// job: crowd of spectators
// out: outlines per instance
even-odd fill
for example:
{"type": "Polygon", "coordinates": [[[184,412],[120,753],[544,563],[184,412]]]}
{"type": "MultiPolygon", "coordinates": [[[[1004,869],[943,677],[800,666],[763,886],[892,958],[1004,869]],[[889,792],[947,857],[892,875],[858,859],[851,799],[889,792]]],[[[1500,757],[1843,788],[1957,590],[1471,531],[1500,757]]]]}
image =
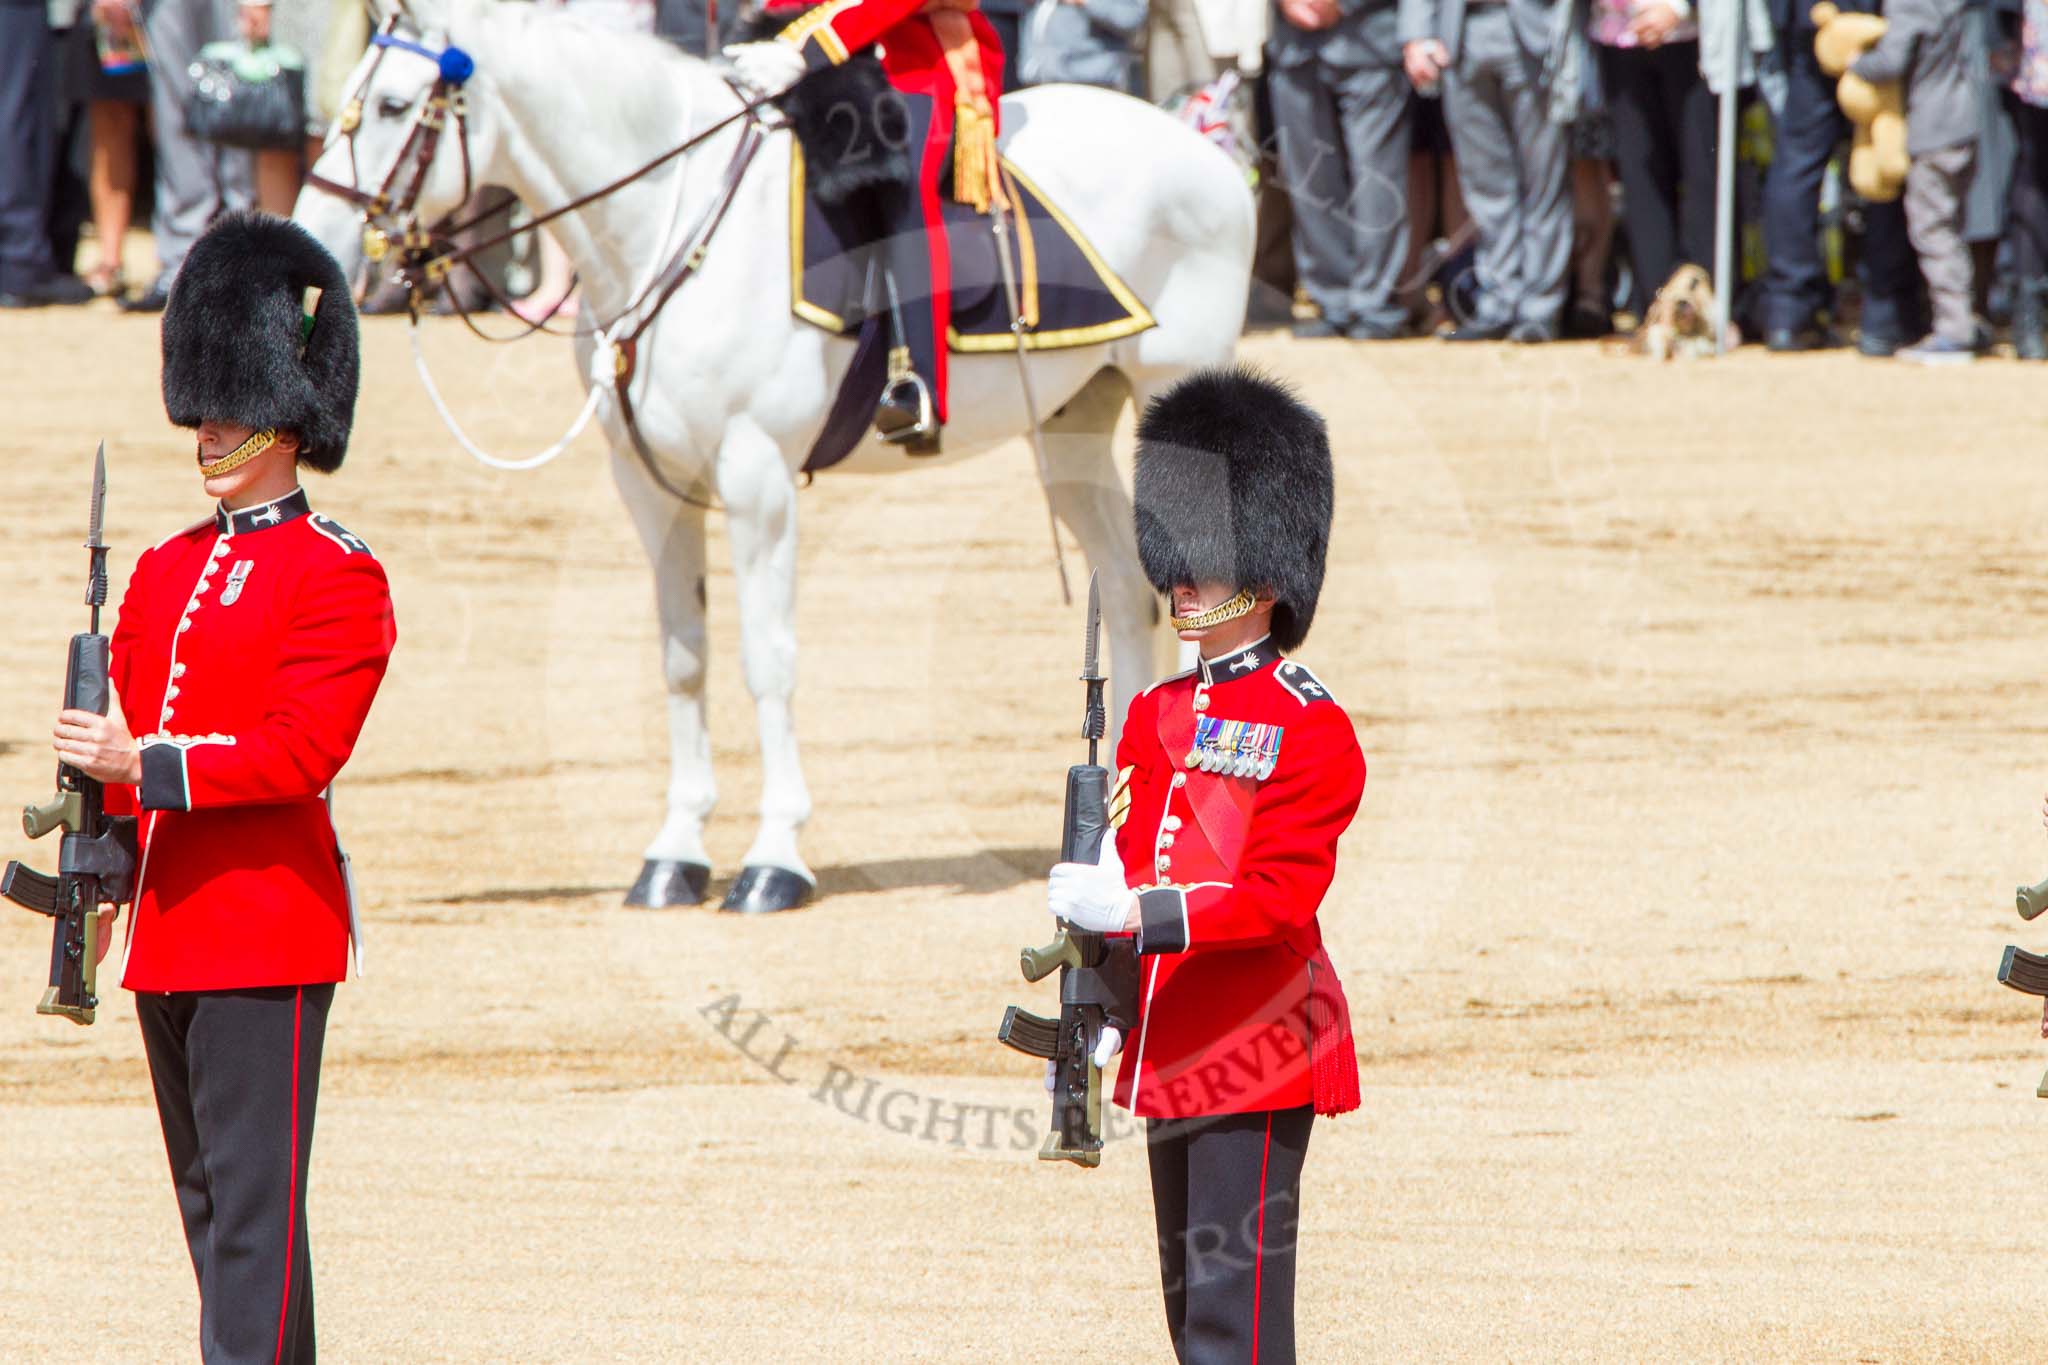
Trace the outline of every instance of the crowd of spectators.
{"type": "MultiPolygon", "coordinates": [[[[1685,265],[1714,265],[1718,107],[1732,71],[1743,131],[1733,312],[1744,335],[1782,352],[1853,342],[1867,354],[1949,365],[1980,355],[2004,328],[2021,358],[2048,359],[2048,0],[1881,0],[1890,29],[1854,70],[1903,85],[1911,168],[1900,200],[1859,202],[1841,175],[1849,126],[1816,56],[1809,0],[982,0],[1010,55],[1011,82],[1089,81],[1181,108],[1237,148],[1261,187],[1261,255],[1253,311],[1307,336],[1374,341],[1421,335],[1537,343],[1639,325],[1663,283],[1685,265]]],[[[368,26],[353,0],[0,0],[0,308],[74,304],[109,295],[126,311],[158,311],[189,243],[217,212],[250,204],[288,213],[368,26]],[[194,138],[181,116],[201,46],[232,38],[291,48],[305,65],[305,143],[251,154],[194,138]],[[146,273],[125,277],[122,246],[145,200],[156,258],[146,273]]],[[[704,0],[545,0],[612,27],[659,33],[695,52],[715,50],[704,0]]],[[[573,310],[567,264],[552,252],[536,268],[528,308],[573,310]]],[[[1880,0],[1843,0],[1842,10],[1877,9],[1880,0]]]]}
{"type": "Polygon", "coordinates": [[[1684,265],[1714,266],[1719,97],[1731,71],[1743,117],[1746,192],[1736,205],[1742,287],[1731,304],[1745,334],[1783,352],[1854,340],[1864,353],[1942,365],[1966,361],[1989,345],[1998,318],[2022,358],[2047,358],[2042,342],[2048,209],[2043,115],[2048,107],[2048,5],[2041,0],[1887,0],[1888,34],[1852,68],[1871,82],[1901,81],[1913,164],[1901,202],[1855,203],[1839,175],[1850,127],[1814,51],[1815,25],[1804,0],[1279,0],[1265,51],[1277,180],[1289,192],[1295,274],[1310,305],[1296,331],[1371,340],[1433,329],[1450,339],[1542,342],[1641,322],[1656,291],[1684,265]],[[1472,243],[1471,261],[1446,269],[1402,239],[1429,216],[1408,211],[1417,193],[1434,196],[1415,169],[1432,161],[1437,178],[1454,175],[1472,243]],[[1415,288],[1417,264],[1435,265],[1450,317],[1428,315],[1415,288]],[[1739,51],[1727,52],[1731,5],[1741,5],[1739,51]],[[1608,263],[1617,214],[1621,248],[1608,263]]]}

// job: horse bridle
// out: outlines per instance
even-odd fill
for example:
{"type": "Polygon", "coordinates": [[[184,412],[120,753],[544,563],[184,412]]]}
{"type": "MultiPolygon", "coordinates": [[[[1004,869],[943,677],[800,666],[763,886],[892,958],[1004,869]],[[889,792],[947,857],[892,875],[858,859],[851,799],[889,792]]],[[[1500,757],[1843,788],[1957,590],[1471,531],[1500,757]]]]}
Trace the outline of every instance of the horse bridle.
{"type": "MultiPolygon", "coordinates": [[[[338,116],[337,128],[348,150],[351,183],[346,185],[317,174],[308,174],[306,183],[356,206],[361,212],[364,256],[379,263],[397,250],[400,273],[417,311],[425,295],[444,286],[452,268],[462,264],[502,308],[514,307],[473,259],[498,246],[611,195],[737,123],[747,124],[711,213],[669,267],[658,273],[653,285],[621,314],[632,314],[654,297],[656,309],[702,264],[704,252],[769,124],[762,115],[786,95],[752,96],[734,85],[741,107],[655,157],[594,190],[485,239],[464,244],[456,239],[515,206],[510,199],[457,224],[453,212],[422,228],[415,209],[447,124],[453,120],[462,166],[464,204],[474,191],[464,87],[476,68],[469,53],[451,44],[438,51],[397,34],[400,15],[387,19],[370,41],[379,54],[338,116]],[[386,55],[396,49],[434,62],[438,73],[386,175],[374,192],[361,188],[354,138],[363,116],[363,97],[386,55]],[[412,168],[410,182],[394,190],[409,162],[412,168]]],[[[470,331],[489,341],[512,341],[545,329],[554,309],[513,337],[493,337],[479,330],[453,291],[448,298],[470,331]]]]}
{"type": "Polygon", "coordinates": [[[450,120],[454,122],[462,169],[462,204],[471,199],[473,184],[463,87],[474,71],[474,61],[463,49],[451,45],[437,51],[397,35],[398,15],[388,17],[370,40],[378,54],[339,114],[336,126],[347,152],[351,183],[345,185],[314,172],[305,176],[308,184],[354,205],[361,211],[364,255],[373,262],[383,261],[396,241],[412,278],[438,286],[452,262],[433,253],[434,245],[462,229],[448,227],[452,212],[427,229],[418,225],[416,206],[450,120]],[[393,162],[374,192],[362,189],[355,140],[364,115],[364,96],[386,56],[395,49],[435,63],[437,78],[415,113],[393,162]],[[411,167],[410,182],[398,187],[409,162],[411,167]]]}

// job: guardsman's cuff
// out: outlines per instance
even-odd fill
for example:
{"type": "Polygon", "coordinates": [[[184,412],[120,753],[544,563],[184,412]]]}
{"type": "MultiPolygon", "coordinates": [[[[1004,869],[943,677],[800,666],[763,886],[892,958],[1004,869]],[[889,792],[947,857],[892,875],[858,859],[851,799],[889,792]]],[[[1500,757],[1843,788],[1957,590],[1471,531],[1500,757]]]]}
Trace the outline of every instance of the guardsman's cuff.
{"type": "Polygon", "coordinates": [[[1139,918],[1138,949],[1140,953],[1178,953],[1186,950],[1189,941],[1186,892],[1178,887],[1150,887],[1138,892],[1139,918]]]}
{"type": "Polygon", "coordinates": [[[139,786],[139,805],[146,810],[188,811],[191,807],[185,747],[172,743],[159,743],[144,746],[140,751],[141,779],[139,786]]]}

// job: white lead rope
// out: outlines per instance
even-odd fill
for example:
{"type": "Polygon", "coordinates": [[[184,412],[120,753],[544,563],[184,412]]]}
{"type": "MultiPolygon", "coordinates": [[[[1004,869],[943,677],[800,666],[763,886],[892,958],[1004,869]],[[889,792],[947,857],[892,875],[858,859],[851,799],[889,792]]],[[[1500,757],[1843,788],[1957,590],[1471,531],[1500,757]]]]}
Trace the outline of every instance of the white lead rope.
{"type": "Polygon", "coordinates": [[[593,355],[589,389],[581,411],[568,431],[558,440],[537,454],[517,459],[507,459],[493,455],[477,446],[461,427],[445,402],[429,371],[421,345],[419,322],[415,319],[409,333],[415,366],[432,404],[446,427],[465,451],[482,464],[495,470],[515,472],[536,469],[552,461],[574,442],[588,424],[604,394],[613,370],[615,350],[610,333],[601,334],[593,355]]]}
{"type": "MultiPolygon", "coordinates": [[[[587,377],[589,387],[583,407],[566,434],[536,455],[515,459],[494,456],[474,443],[457,422],[429,372],[421,344],[419,315],[415,313],[408,333],[416,370],[442,423],[467,453],[489,469],[507,472],[524,472],[549,464],[578,438],[590,421],[605,393],[615,384],[618,372],[616,339],[632,316],[623,315],[598,332],[587,377]]],[[[676,166],[669,212],[665,221],[671,225],[670,234],[661,239],[638,289],[628,297],[645,299],[665,261],[674,226],[679,220],[688,176],[689,158],[685,157],[676,166]]],[[[682,126],[687,127],[694,121],[695,92],[686,88],[682,126]]]]}

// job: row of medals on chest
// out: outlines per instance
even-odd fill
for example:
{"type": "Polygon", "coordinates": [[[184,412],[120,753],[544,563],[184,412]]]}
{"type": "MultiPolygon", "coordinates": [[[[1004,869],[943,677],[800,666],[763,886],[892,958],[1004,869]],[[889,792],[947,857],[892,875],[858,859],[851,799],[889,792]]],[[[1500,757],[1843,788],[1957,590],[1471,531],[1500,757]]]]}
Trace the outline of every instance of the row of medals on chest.
{"type": "Polygon", "coordinates": [[[1195,702],[1197,730],[1193,746],[1186,755],[1185,764],[1190,770],[1262,780],[1270,777],[1276,766],[1284,728],[1277,725],[1228,720],[1200,714],[1210,704],[1207,686],[1197,686],[1195,702]]]}

